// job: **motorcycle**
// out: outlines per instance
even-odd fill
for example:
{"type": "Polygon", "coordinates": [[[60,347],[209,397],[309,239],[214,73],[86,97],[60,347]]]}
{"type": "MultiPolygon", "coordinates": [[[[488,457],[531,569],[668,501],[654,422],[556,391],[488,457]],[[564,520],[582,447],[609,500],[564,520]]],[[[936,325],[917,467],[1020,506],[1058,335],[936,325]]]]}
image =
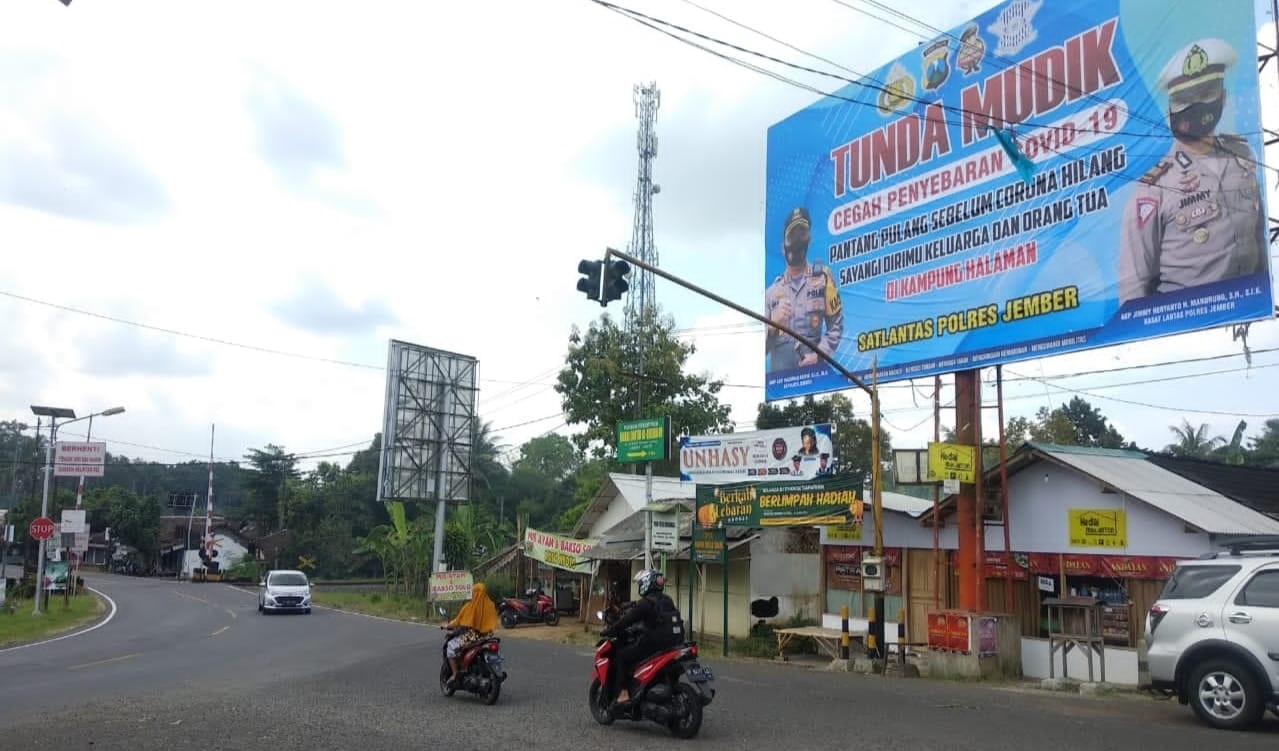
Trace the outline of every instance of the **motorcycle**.
{"type": "Polygon", "coordinates": [[[544,623],[551,626],[558,624],[559,616],[552,598],[539,588],[526,591],[527,600],[512,597],[503,599],[498,606],[500,621],[505,628],[513,628],[521,623],[544,623]]]}
{"type": "Polygon", "coordinates": [[[461,631],[441,626],[446,632],[444,645],[442,649],[442,665],[439,678],[441,690],[445,697],[451,697],[459,688],[479,696],[486,705],[493,705],[498,699],[502,684],[507,676],[504,665],[504,659],[500,652],[500,638],[492,636],[482,638],[461,650],[457,684],[448,683],[452,673],[447,656],[447,642],[461,631]]]}
{"type": "MultiPolygon", "coordinates": [[[[711,684],[714,679],[711,669],[700,665],[697,660],[698,648],[695,642],[669,648],[651,656],[634,668],[628,689],[631,700],[627,706],[614,706],[610,677],[614,650],[620,648],[621,637],[600,639],[596,646],[592,681],[589,690],[589,706],[593,718],[601,725],[610,725],[617,719],[636,721],[650,720],[666,727],[673,736],[683,739],[693,738],[701,729],[704,708],[712,702],[715,692],[711,684]]],[[[601,611],[596,615],[602,620],[604,615],[601,611]]]]}

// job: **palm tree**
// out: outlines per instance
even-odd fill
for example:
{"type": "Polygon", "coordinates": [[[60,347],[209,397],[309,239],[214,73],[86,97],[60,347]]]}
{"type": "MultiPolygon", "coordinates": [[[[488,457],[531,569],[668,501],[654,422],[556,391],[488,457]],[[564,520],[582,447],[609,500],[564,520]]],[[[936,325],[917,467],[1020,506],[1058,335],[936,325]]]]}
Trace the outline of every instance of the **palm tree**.
{"type": "Polygon", "coordinates": [[[1167,445],[1164,449],[1175,456],[1187,458],[1207,458],[1219,445],[1227,443],[1221,436],[1208,437],[1208,424],[1202,423],[1196,428],[1183,418],[1181,426],[1170,426],[1170,430],[1178,437],[1177,443],[1167,445]]]}

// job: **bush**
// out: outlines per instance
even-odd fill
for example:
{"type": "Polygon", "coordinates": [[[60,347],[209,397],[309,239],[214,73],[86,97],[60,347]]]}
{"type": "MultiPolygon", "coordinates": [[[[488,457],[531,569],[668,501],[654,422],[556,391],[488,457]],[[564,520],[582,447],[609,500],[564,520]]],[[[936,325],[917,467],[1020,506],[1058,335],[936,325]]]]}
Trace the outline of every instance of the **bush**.
{"type": "Polygon", "coordinates": [[[515,589],[515,583],[513,577],[507,574],[494,573],[482,580],[482,581],[489,596],[496,602],[500,602],[505,598],[517,596],[515,589]]]}

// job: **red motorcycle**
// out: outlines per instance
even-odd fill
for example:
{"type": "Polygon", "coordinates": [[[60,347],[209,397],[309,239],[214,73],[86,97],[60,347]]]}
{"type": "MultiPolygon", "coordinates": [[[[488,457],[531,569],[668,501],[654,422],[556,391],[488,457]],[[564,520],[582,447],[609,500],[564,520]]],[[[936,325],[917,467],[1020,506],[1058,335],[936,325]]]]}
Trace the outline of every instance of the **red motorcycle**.
{"type": "Polygon", "coordinates": [[[450,697],[459,689],[474,693],[483,700],[486,705],[493,705],[498,699],[502,684],[507,676],[504,666],[504,660],[500,653],[500,638],[492,636],[482,638],[461,650],[457,684],[450,684],[451,671],[447,656],[447,642],[459,632],[446,629],[445,645],[442,651],[443,660],[439,679],[442,693],[446,697],[450,697]]]}
{"type": "Polygon", "coordinates": [[[711,670],[697,662],[698,650],[696,643],[689,643],[663,650],[645,660],[633,670],[628,689],[631,700],[627,706],[615,707],[610,675],[614,650],[619,648],[619,638],[606,638],[596,645],[593,674],[589,692],[589,704],[592,717],[602,725],[610,725],[618,718],[634,721],[650,720],[664,726],[676,737],[685,739],[694,737],[699,731],[703,720],[703,708],[711,703],[715,692],[710,684],[715,679],[711,670]]]}
{"type": "Polygon", "coordinates": [[[551,626],[558,624],[559,614],[555,607],[553,599],[539,588],[526,591],[527,599],[505,598],[498,605],[499,617],[503,627],[512,628],[521,623],[544,623],[551,626]]]}

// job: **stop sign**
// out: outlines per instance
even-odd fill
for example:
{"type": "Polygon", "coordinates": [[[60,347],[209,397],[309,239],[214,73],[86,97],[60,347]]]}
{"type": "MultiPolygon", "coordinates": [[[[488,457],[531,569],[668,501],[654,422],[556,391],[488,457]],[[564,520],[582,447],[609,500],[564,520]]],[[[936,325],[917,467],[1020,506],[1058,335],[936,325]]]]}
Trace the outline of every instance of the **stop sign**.
{"type": "Polygon", "coordinates": [[[31,522],[29,526],[29,533],[32,538],[36,540],[44,540],[52,537],[54,530],[54,524],[52,520],[46,517],[38,517],[31,522]]]}

